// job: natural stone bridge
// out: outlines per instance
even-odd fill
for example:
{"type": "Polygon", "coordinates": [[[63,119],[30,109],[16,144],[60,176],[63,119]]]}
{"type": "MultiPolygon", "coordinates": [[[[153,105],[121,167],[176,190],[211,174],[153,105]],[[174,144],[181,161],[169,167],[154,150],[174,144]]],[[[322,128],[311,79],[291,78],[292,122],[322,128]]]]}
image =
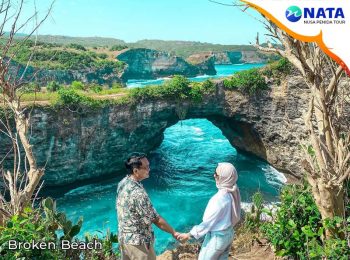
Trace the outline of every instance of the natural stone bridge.
{"type": "Polygon", "coordinates": [[[270,90],[264,92],[257,96],[249,97],[238,91],[225,90],[221,82],[216,82],[217,88],[216,93],[205,97],[201,104],[185,103],[179,104],[174,101],[144,101],[137,105],[116,105],[86,112],[81,114],[72,112],[68,110],[54,110],[50,108],[40,108],[35,110],[32,115],[33,126],[32,139],[39,165],[46,165],[45,185],[62,185],[113,174],[123,169],[123,161],[129,152],[135,151],[150,152],[162,143],[164,130],[179,121],[179,115],[186,119],[193,118],[206,118],[219,128],[234,147],[242,151],[246,151],[266,160],[278,169],[298,176],[302,175],[300,164],[301,152],[295,135],[301,136],[304,132],[303,127],[302,113],[306,108],[307,90],[304,86],[300,77],[295,76],[288,79],[279,86],[272,86],[270,90]],[[287,125],[286,115],[291,123],[291,127],[287,125]]]}

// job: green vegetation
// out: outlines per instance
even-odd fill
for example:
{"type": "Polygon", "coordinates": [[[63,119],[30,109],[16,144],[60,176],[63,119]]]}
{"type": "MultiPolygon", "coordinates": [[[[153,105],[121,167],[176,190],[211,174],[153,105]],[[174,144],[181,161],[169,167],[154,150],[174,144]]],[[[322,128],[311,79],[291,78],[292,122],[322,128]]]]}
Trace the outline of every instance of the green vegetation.
{"type": "Polygon", "coordinates": [[[263,75],[270,77],[274,77],[276,78],[290,74],[292,69],[292,65],[286,58],[282,58],[277,61],[275,61],[269,64],[265,67],[263,71],[263,75]]]}
{"type": "Polygon", "coordinates": [[[124,49],[126,49],[129,47],[125,45],[114,45],[108,50],[113,51],[120,51],[124,49]]]}
{"type": "MultiPolygon", "coordinates": [[[[134,43],[127,43],[124,41],[118,39],[99,37],[76,37],[58,36],[54,36],[38,35],[38,40],[42,42],[59,45],[68,45],[72,43],[84,46],[85,48],[90,47],[101,47],[106,48],[112,50],[111,48],[118,51],[123,49],[120,47],[133,48],[145,48],[168,52],[181,57],[186,58],[195,53],[211,51],[217,52],[230,51],[257,51],[252,45],[225,45],[206,43],[190,41],[174,41],[152,40],[144,40],[138,41],[134,43]],[[112,47],[117,46],[114,48],[112,47]]],[[[263,56],[265,54],[258,54],[263,56]]]]}
{"type": "Polygon", "coordinates": [[[252,197],[252,204],[250,210],[250,212],[247,212],[245,216],[244,227],[246,229],[249,231],[254,231],[254,232],[258,231],[261,225],[261,219],[262,213],[266,213],[269,214],[265,208],[263,202],[264,204],[263,196],[261,192],[256,192],[252,197]]]}
{"type": "Polygon", "coordinates": [[[47,91],[51,92],[55,92],[59,90],[61,87],[62,86],[55,81],[52,81],[48,83],[46,87],[47,91]]]}
{"type": "Polygon", "coordinates": [[[142,48],[155,49],[155,50],[168,52],[181,57],[186,58],[195,53],[211,51],[217,52],[228,51],[253,51],[257,50],[252,46],[250,45],[225,45],[205,43],[188,41],[173,41],[151,40],[142,40],[135,43],[128,43],[128,46],[132,48],[142,48]]]}
{"type": "Polygon", "coordinates": [[[45,49],[41,49],[34,52],[32,57],[31,49],[25,47],[20,49],[20,50],[15,57],[15,61],[23,64],[31,58],[31,65],[35,67],[49,69],[76,70],[80,70],[90,68],[103,69],[107,71],[119,73],[124,67],[124,63],[119,61],[114,61],[104,60],[106,59],[105,55],[92,52],[74,52],[65,50],[45,49]]]}
{"type": "Polygon", "coordinates": [[[69,48],[75,49],[77,50],[86,51],[86,48],[82,45],[74,43],[71,43],[66,46],[69,48]]]}
{"type": "Polygon", "coordinates": [[[256,93],[260,90],[263,90],[268,88],[267,84],[262,74],[261,70],[255,68],[253,69],[238,72],[235,74],[229,79],[225,79],[224,82],[224,86],[229,89],[238,89],[245,93],[246,93],[250,95],[256,93]]]}
{"type": "Polygon", "coordinates": [[[347,259],[350,254],[349,240],[350,228],[350,217],[348,214],[344,219],[338,218],[330,220],[322,221],[321,216],[312,197],[309,186],[305,185],[290,185],[283,188],[280,196],[281,202],[277,209],[276,214],[270,213],[273,219],[269,222],[263,224],[261,230],[267,237],[276,250],[278,256],[291,256],[295,259],[347,259]],[[324,237],[325,227],[341,227],[341,233],[345,238],[340,235],[324,241],[324,237]]]}
{"type": "Polygon", "coordinates": [[[97,100],[77,92],[77,91],[71,88],[63,88],[58,91],[58,99],[56,105],[61,105],[68,106],[73,109],[76,110],[80,108],[88,107],[92,108],[96,108],[100,107],[104,105],[104,102],[100,100],[97,100]]]}
{"type": "Polygon", "coordinates": [[[31,60],[30,65],[34,67],[48,69],[73,70],[96,69],[104,70],[108,73],[118,73],[122,71],[124,67],[124,63],[116,60],[108,60],[108,53],[95,52],[94,50],[88,50],[81,44],[72,43],[65,46],[49,43],[38,42],[35,44],[32,40],[28,40],[10,50],[10,54],[14,54],[14,61],[22,64],[26,64],[28,60],[31,60]]]}
{"type": "Polygon", "coordinates": [[[73,81],[71,84],[71,88],[75,90],[85,90],[85,87],[83,83],[79,81],[73,81]]]}
{"type": "Polygon", "coordinates": [[[35,93],[26,93],[22,94],[20,100],[23,102],[29,102],[40,101],[44,101],[49,103],[53,105],[54,104],[57,102],[58,98],[58,93],[56,92],[37,92],[35,93]]]}
{"type": "Polygon", "coordinates": [[[203,83],[191,83],[187,78],[178,75],[173,78],[160,86],[149,86],[141,88],[134,88],[129,91],[129,97],[131,100],[131,102],[140,102],[144,100],[170,99],[172,100],[181,101],[190,100],[188,101],[200,102],[204,94],[208,94],[212,93],[215,89],[214,84],[210,81],[206,81],[203,83]]]}
{"type": "Polygon", "coordinates": [[[85,235],[85,242],[90,242],[95,239],[103,244],[102,250],[91,250],[75,249],[62,250],[59,245],[63,239],[72,242],[80,242],[76,237],[80,232],[83,222],[82,218],[75,224],[68,220],[64,213],[56,211],[55,204],[51,198],[46,198],[41,203],[41,207],[36,209],[26,208],[21,215],[15,215],[10,218],[4,226],[0,226],[0,259],[80,259],[79,257],[90,260],[92,256],[97,257],[93,259],[106,259],[101,257],[111,257],[107,259],[117,259],[119,252],[114,253],[112,249],[112,244],[117,242],[117,236],[108,232],[106,238],[102,238],[93,237],[89,235],[85,235]],[[31,241],[55,244],[58,246],[45,249],[37,249],[27,250],[23,248],[15,250],[9,250],[8,240],[14,240],[22,243],[31,241]]]}
{"type": "Polygon", "coordinates": [[[266,82],[266,77],[277,84],[280,84],[281,79],[291,73],[292,67],[291,63],[285,58],[282,58],[278,60],[270,63],[262,68],[254,68],[249,70],[241,71],[236,73],[230,78],[224,80],[224,86],[229,89],[238,89],[247,94],[251,95],[257,93],[261,90],[267,89],[268,86],[266,82]]]}
{"type": "Polygon", "coordinates": [[[21,92],[22,91],[24,93],[29,93],[40,92],[41,90],[40,86],[36,85],[38,84],[32,83],[30,83],[26,85],[22,88],[21,92]]]}
{"type": "MultiPolygon", "coordinates": [[[[63,36],[43,35],[39,35],[38,37],[38,41],[52,44],[63,45],[67,45],[72,43],[81,45],[85,47],[91,47],[106,46],[121,45],[125,45],[125,42],[122,40],[112,38],[98,37],[75,37],[63,36]]],[[[24,38],[22,37],[18,37],[18,39],[24,38]]]]}

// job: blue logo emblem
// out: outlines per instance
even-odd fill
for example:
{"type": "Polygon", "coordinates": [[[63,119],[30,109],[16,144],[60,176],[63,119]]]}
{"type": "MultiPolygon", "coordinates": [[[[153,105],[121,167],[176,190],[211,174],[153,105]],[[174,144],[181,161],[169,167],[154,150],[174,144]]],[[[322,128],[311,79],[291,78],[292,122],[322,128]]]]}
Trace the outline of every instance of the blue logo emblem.
{"type": "Polygon", "coordinates": [[[286,18],[291,22],[296,22],[300,20],[302,16],[302,10],[297,6],[290,6],[286,11],[286,18]]]}

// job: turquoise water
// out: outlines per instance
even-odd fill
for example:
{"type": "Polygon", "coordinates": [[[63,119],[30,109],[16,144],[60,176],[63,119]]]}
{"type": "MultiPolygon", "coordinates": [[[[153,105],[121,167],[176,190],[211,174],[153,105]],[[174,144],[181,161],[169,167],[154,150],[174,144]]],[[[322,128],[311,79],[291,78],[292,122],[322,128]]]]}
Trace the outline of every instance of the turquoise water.
{"type": "MultiPolygon", "coordinates": [[[[255,64],[242,64],[220,65],[215,65],[215,68],[217,72],[217,74],[212,76],[208,75],[203,75],[191,78],[188,78],[192,81],[196,82],[200,82],[204,81],[208,79],[215,79],[229,76],[235,73],[236,72],[253,68],[257,68],[265,65],[267,65],[262,63],[259,63],[255,64]]],[[[171,78],[158,78],[160,79],[148,80],[139,80],[131,79],[127,81],[127,87],[140,87],[150,85],[159,85],[170,79],[171,78]]]]}
{"type": "MultiPolygon", "coordinates": [[[[238,153],[230,144],[226,138],[222,135],[221,131],[210,122],[204,119],[192,119],[183,121],[167,129],[164,134],[164,140],[160,146],[149,155],[151,171],[150,178],[143,182],[155,208],[175,229],[181,232],[189,231],[193,225],[200,223],[205,207],[209,199],[216,191],[213,175],[217,163],[225,161],[233,163],[236,167],[239,175],[238,184],[240,188],[243,203],[243,207],[248,207],[252,193],[260,190],[268,202],[275,202],[280,189],[285,181],[284,176],[266,163],[254,157],[238,153]]],[[[105,233],[108,227],[112,232],[117,232],[117,224],[115,206],[116,186],[123,176],[75,189],[67,193],[57,201],[58,209],[66,212],[70,219],[77,220],[80,216],[84,216],[83,228],[82,232],[98,233],[98,230],[105,233]]],[[[154,226],[156,237],[156,250],[158,254],[162,252],[167,248],[177,244],[169,234],[162,232],[154,226]]]]}

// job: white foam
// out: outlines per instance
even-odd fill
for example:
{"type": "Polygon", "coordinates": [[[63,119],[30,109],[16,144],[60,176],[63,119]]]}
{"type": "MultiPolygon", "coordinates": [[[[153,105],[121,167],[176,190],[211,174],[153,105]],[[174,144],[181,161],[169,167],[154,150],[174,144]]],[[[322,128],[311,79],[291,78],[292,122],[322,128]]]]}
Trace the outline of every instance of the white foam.
{"type": "Polygon", "coordinates": [[[196,135],[203,135],[204,133],[202,129],[201,128],[192,126],[191,128],[192,128],[196,135]]]}
{"type": "Polygon", "coordinates": [[[269,164],[268,166],[262,167],[262,169],[264,172],[268,183],[274,186],[274,185],[281,186],[281,185],[286,183],[287,182],[287,178],[285,177],[283,173],[280,172],[271,166],[269,164]]]}

